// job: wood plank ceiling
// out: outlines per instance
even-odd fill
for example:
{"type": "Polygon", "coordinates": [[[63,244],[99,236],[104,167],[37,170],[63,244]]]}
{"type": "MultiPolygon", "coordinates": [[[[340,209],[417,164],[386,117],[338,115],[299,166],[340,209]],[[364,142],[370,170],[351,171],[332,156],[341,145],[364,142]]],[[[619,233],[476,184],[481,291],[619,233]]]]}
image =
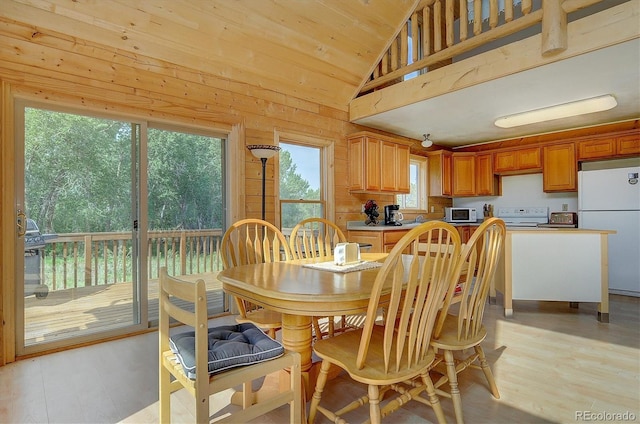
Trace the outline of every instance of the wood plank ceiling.
{"type": "Polygon", "coordinates": [[[86,40],[117,49],[117,53],[141,55],[190,68],[204,80],[211,75],[245,83],[346,111],[349,103],[358,93],[382,55],[418,4],[419,0],[106,0],[98,1],[66,0],[0,0],[0,16],[35,26],[34,30],[59,32],[79,40],[86,40]]]}

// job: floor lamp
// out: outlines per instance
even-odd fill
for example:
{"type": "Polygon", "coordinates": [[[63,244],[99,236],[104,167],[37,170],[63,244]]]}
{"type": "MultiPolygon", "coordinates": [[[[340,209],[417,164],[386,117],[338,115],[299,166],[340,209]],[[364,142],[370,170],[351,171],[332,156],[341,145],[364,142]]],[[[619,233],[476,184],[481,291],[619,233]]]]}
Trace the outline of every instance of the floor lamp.
{"type": "Polygon", "coordinates": [[[272,157],[281,149],[279,146],[269,145],[248,145],[247,147],[255,157],[260,159],[262,164],[262,220],[265,220],[265,197],[266,175],[266,160],[272,157]]]}

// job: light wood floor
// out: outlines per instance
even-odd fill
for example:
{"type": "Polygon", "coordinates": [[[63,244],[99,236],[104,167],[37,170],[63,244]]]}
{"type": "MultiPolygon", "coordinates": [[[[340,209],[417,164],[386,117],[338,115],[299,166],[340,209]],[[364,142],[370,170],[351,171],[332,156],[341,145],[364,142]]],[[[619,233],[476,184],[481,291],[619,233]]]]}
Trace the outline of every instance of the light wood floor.
{"type": "MultiPolygon", "coordinates": [[[[514,302],[514,318],[505,319],[499,305],[488,305],[485,320],[490,335],[483,344],[500,390],[501,399],[493,399],[480,370],[466,370],[460,377],[466,423],[572,423],[584,421],[575,415],[629,413],[635,422],[640,421],[640,299],[611,295],[610,324],[603,324],[596,321],[596,304],[581,304],[578,310],[560,302],[514,302]]],[[[158,387],[157,332],[147,334],[24,360],[0,368],[0,423],[153,423],[158,421],[158,387]]],[[[364,394],[367,389],[351,382],[347,376],[342,375],[330,382],[324,393],[326,401],[342,405],[347,394],[364,394]]],[[[435,416],[429,408],[420,404],[409,404],[385,420],[391,423],[435,423],[435,416]]],[[[172,394],[172,406],[175,422],[192,422],[193,402],[184,391],[172,394]]],[[[261,423],[286,423],[288,411],[282,408],[255,421],[261,423]]],[[[455,422],[451,401],[442,399],[447,421],[455,422]]],[[[225,405],[229,392],[212,401],[216,408],[230,409],[225,405]]],[[[352,419],[356,422],[368,413],[366,407],[352,419]]],[[[233,322],[233,317],[217,318],[214,323],[233,322]]],[[[609,416],[599,422],[620,422],[609,416]]],[[[267,379],[266,384],[275,384],[275,379],[267,379]]],[[[328,423],[322,416],[317,423],[328,423]]]]}

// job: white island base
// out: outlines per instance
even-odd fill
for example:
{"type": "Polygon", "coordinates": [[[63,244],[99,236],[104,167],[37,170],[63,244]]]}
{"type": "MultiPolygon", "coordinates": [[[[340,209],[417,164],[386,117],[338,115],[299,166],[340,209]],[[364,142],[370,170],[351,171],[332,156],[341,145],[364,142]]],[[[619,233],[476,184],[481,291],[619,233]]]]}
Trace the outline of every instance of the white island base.
{"type": "Polygon", "coordinates": [[[497,290],[503,294],[505,317],[513,316],[513,300],[568,301],[573,307],[579,302],[598,302],[598,321],[609,323],[608,264],[608,234],[614,234],[614,231],[599,230],[540,228],[522,228],[508,228],[506,236],[503,263],[498,267],[490,294],[490,302],[495,303],[497,290]]]}

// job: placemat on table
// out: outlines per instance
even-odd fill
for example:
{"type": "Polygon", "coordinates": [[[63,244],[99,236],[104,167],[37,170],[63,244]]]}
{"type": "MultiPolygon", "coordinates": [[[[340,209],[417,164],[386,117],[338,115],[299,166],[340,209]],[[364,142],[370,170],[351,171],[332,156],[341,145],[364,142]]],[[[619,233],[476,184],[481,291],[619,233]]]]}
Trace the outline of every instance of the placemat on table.
{"type": "Polygon", "coordinates": [[[330,271],[334,272],[345,273],[370,269],[377,268],[381,267],[383,264],[379,262],[369,261],[361,261],[357,263],[341,265],[337,265],[332,261],[327,262],[303,264],[302,266],[316,269],[330,271]]]}

